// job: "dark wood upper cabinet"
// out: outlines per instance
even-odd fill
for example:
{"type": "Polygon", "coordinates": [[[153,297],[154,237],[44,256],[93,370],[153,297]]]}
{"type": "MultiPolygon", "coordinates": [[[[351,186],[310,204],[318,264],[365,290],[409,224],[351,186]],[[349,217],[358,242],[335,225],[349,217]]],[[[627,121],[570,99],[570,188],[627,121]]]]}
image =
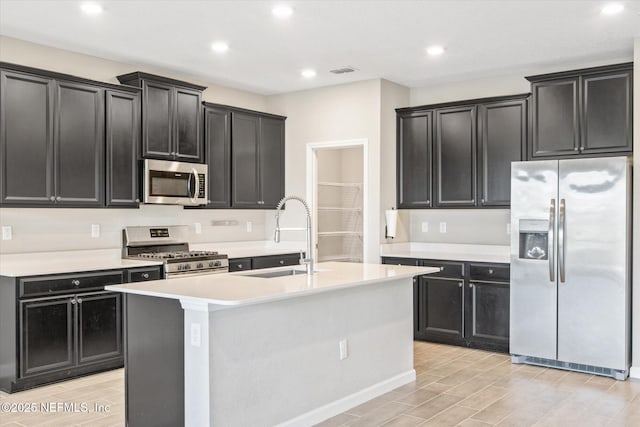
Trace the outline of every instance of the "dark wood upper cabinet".
{"type": "Polygon", "coordinates": [[[582,153],[605,153],[628,152],[632,150],[632,69],[617,72],[588,74],[582,77],[582,110],[583,114],[582,127],[582,144],[580,148],[582,153]]]}
{"type": "Polygon", "coordinates": [[[243,208],[273,209],[284,195],[284,117],[245,111],[232,111],[232,208],[243,208]]]}
{"type": "Polygon", "coordinates": [[[104,90],[98,87],[77,83],[57,82],[54,148],[55,170],[54,189],[56,196],[56,203],[60,204],[101,206],[104,200],[104,168],[103,164],[104,138],[104,90]]]}
{"type": "Polygon", "coordinates": [[[479,99],[408,108],[397,109],[397,208],[465,208],[484,207],[489,208],[510,207],[510,174],[511,162],[523,160],[526,155],[528,136],[528,117],[529,93],[509,96],[479,99]]]}
{"type": "Polygon", "coordinates": [[[476,139],[476,105],[440,109],[436,110],[436,120],[434,144],[434,162],[436,207],[465,207],[474,206],[476,202],[477,148],[476,139]]]}
{"type": "Polygon", "coordinates": [[[397,115],[397,168],[398,172],[397,181],[397,202],[398,208],[424,208],[431,207],[432,193],[432,166],[433,111],[415,113],[402,113],[397,115]]]}
{"type": "Polygon", "coordinates": [[[104,204],[104,89],[98,85],[65,80],[63,75],[39,73],[38,70],[1,63],[1,89],[0,148],[2,152],[0,198],[2,205],[31,206],[60,205],[78,207],[96,207],[104,204]]]}
{"type": "Polygon", "coordinates": [[[231,206],[231,112],[226,109],[206,106],[205,111],[205,132],[205,147],[208,170],[209,181],[208,185],[209,191],[209,199],[206,207],[211,208],[219,207],[226,208],[231,206]]]}
{"type": "Polygon", "coordinates": [[[285,126],[285,122],[283,118],[260,117],[260,130],[259,161],[258,165],[259,171],[259,181],[260,197],[258,202],[262,209],[275,209],[278,203],[284,196],[284,165],[285,157],[284,148],[285,135],[284,137],[285,126]]]}
{"type": "Polygon", "coordinates": [[[55,81],[51,78],[8,70],[0,70],[0,148],[1,152],[0,201],[3,205],[15,204],[26,205],[54,203],[50,198],[54,196],[53,179],[53,142],[54,132],[53,128],[55,81]]]}
{"type": "Polygon", "coordinates": [[[139,203],[138,166],[138,156],[140,133],[140,98],[138,92],[130,92],[108,90],[105,92],[106,104],[106,205],[117,207],[137,207],[139,203]]]}
{"type": "Polygon", "coordinates": [[[632,152],[632,77],[633,63],[614,65],[527,77],[532,83],[532,141],[529,157],[533,159],[540,158],[559,158],[571,156],[592,156],[615,155],[632,152]]]}
{"type": "Polygon", "coordinates": [[[207,88],[186,82],[140,72],[135,72],[116,77],[122,83],[142,88],[142,157],[146,158],[195,162],[204,162],[204,157],[202,130],[202,92],[207,88]]]}
{"type": "Polygon", "coordinates": [[[521,98],[478,105],[478,188],[479,206],[509,207],[510,201],[511,162],[524,160],[526,156],[527,134],[528,101],[526,97],[521,98]]]}

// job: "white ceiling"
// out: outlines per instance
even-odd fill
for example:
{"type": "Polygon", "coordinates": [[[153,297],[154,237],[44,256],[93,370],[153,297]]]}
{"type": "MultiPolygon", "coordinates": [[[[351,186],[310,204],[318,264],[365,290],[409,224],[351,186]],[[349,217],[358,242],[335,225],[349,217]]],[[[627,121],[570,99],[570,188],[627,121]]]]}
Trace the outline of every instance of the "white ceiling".
{"type": "Polygon", "coordinates": [[[294,7],[294,14],[287,20],[278,20],[270,14],[277,1],[167,0],[98,0],[105,12],[97,17],[86,16],[79,9],[80,1],[60,0],[0,0],[0,34],[114,60],[173,71],[206,81],[263,94],[274,94],[374,78],[384,78],[409,87],[421,87],[443,82],[500,75],[557,64],[633,59],[633,37],[640,37],[640,1],[623,1],[625,12],[615,16],[600,15],[603,1],[547,0],[369,1],[365,0],[331,1],[292,0],[281,2],[294,7]],[[441,58],[426,56],[425,47],[435,43],[443,44],[447,51],[441,58]],[[225,40],[231,48],[223,55],[213,53],[209,47],[214,40],[225,40]],[[332,75],[328,70],[348,65],[357,68],[357,73],[332,75]],[[305,79],[299,74],[303,68],[315,68],[318,73],[314,79],[305,79]]]}

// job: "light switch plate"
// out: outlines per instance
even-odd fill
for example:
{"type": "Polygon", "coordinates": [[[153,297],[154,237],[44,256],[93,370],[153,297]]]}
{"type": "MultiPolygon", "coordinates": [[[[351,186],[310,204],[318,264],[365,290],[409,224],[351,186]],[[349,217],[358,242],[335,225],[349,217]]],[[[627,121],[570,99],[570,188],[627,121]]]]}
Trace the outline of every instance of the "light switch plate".
{"type": "Polygon", "coordinates": [[[202,228],[201,223],[197,222],[194,225],[196,235],[197,234],[201,234],[202,232],[202,228]]]}
{"type": "Polygon", "coordinates": [[[96,238],[100,237],[100,225],[98,224],[92,224],[91,227],[91,236],[92,238],[96,238]]]}
{"type": "Polygon", "coordinates": [[[344,339],[339,342],[339,346],[340,360],[344,360],[344,359],[348,358],[349,354],[348,353],[348,344],[346,339],[344,339]]]}
{"type": "Polygon", "coordinates": [[[421,230],[423,233],[427,233],[429,229],[429,223],[425,221],[421,223],[421,230]]]}
{"type": "Polygon", "coordinates": [[[2,226],[2,240],[12,240],[12,227],[10,226],[2,226]]]}
{"type": "Polygon", "coordinates": [[[511,225],[512,224],[508,223],[506,225],[506,234],[509,235],[511,234],[511,225]]]}
{"type": "Polygon", "coordinates": [[[253,232],[252,231],[252,223],[251,221],[247,221],[246,224],[246,231],[249,233],[253,232]]]}
{"type": "Polygon", "coordinates": [[[191,345],[195,347],[200,347],[201,343],[201,327],[199,323],[191,323],[190,340],[191,345]]]}
{"type": "Polygon", "coordinates": [[[440,222],[439,226],[440,232],[441,233],[446,233],[447,231],[447,223],[445,222],[440,222]]]}

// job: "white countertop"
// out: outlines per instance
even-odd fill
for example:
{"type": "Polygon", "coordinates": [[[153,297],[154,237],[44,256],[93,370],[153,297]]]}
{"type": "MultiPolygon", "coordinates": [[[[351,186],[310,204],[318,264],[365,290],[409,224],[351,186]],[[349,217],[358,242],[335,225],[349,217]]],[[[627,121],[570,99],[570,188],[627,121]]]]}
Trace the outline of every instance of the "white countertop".
{"type": "MultiPolygon", "coordinates": [[[[438,268],[335,262],[315,264],[317,272],[309,276],[305,274],[268,278],[251,277],[251,274],[260,274],[273,271],[288,270],[292,267],[256,270],[245,272],[227,273],[173,278],[156,281],[107,286],[105,289],[127,293],[182,300],[181,302],[216,304],[226,306],[238,306],[292,298],[322,292],[411,277],[421,274],[436,272],[438,268]]],[[[303,269],[297,265],[296,269],[303,269]]]]}
{"type": "Polygon", "coordinates": [[[163,263],[156,261],[142,261],[125,259],[121,259],[121,251],[117,249],[70,251],[9,254],[0,254],[0,276],[16,277],[25,276],[55,274],[75,272],[120,269],[159,265],[163,263]]]}
{"type": "Polygon", "coordinates": [[[450,244],[408,242],[410,243],[402,243],[380,244],[380,253],[382,257],[392,257],[415,258],[445,260],[499,263],[510,263],[510,246],[504,245],[450,244]]]}
{"type": "Polygon", "coordinates": [[[217,251],[223,254],[227,254],[230,259],[234,258],[255,257],[259,256],[278,255],[292,253],[297,253],[301,251],[306,251],[305,242],[286,242],[276,243],[272,241],[248,241],[244,242],[224,242],[202,243],[196,243],[190,244],[190,249],[195,250],[204,250],[217,251]]]}

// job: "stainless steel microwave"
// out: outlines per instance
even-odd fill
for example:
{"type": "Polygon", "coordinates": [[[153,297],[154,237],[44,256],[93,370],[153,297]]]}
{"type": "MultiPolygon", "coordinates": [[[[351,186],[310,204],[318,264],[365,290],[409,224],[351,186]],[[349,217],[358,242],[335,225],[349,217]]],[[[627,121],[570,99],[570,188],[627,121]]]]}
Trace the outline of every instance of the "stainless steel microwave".
{"type": "Polygon", "coordinates": [[[151,204],[182,205],[186,206],[203,205],[207,204],[208,194],[207,182],[208,166],[204,164],[144,159],[144,203],[151,204]]]}

